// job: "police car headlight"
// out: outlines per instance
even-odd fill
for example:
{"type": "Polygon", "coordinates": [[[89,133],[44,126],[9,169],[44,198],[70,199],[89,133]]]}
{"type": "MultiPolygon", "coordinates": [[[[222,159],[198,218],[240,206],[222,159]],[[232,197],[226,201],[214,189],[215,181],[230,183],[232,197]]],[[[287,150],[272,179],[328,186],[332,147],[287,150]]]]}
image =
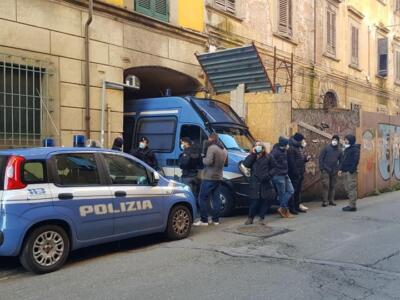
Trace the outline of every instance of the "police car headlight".
{"type": "Polygon", "coordinates": [[[191,187],[189,185],[185,185],[184,188],[184,190],[188,192],[192,192],[191,187]]]}

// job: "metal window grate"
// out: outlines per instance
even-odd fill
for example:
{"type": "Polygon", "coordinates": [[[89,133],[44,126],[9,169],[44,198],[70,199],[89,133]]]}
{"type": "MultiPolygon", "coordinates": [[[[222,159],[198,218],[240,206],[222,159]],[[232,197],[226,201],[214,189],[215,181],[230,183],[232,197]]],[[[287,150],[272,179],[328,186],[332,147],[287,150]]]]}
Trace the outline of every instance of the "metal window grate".
{"type": "Polygon", "coordinates": [[[30,59],[22,57],[4,54],[0,54],[0,148],[9,147],[34,146],[40,145],[42,137],[45,134],[44,129],[44,106],[48,107],[49,99],[49,69],[47,63],[43,61],[30,59]]]}

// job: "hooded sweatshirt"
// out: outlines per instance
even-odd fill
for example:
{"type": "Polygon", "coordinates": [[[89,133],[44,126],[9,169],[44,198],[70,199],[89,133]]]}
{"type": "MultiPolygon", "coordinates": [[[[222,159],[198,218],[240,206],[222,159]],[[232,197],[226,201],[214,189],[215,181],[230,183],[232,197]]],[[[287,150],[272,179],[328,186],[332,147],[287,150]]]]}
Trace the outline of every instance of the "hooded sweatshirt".
{"type": "Polygon", "coordinates": [[[350,146],[344,150],[343,156],[342,160],[340,164],[339,170],[343,172],[348,172],[352,174],[356,172],[357,172],[358,162],[359,164],[360,152],[360,146],[359,144],[355,144],[356,140],[355,136],[353,135],[348,135],[345,137],[349,142],[350,146]]]}

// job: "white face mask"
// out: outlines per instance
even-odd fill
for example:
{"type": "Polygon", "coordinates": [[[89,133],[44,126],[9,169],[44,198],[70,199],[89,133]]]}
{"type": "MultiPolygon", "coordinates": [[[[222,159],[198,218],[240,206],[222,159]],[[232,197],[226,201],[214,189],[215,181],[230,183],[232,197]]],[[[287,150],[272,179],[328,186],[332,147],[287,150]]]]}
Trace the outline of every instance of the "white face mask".
{"type": "Polygon", "coordinates": [[[350,146],[350,144],[344,144],[344,148],[349,148],[350,146]]]}
{"type": "Polygon", "coordinates": [[[301,143],[301,145],[304,149],[307,145],[307,143],[304,139],[301,143]]]}
{"type": "Polygon", "coordinates": [[[336,140],[332,140],[331,144],[334,146],[337,146],[338,145],[338,141],[336,140]]]}

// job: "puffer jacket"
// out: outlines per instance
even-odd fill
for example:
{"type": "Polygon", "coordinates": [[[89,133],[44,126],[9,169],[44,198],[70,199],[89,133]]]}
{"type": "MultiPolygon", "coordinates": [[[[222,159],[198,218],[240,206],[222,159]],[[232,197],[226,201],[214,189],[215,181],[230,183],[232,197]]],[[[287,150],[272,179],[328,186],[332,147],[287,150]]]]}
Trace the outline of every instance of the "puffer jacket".
{"type": "Polygon", "coordinates": [[[343,172],[348,172],[352,174],[356,172],[358,167],[360,156],[360,151],[361,147],[360,144],[355,144],[356,139],[354,135],[348,135],[347,134],[346,139],[348,139],[350,143],[350,147],[346,148],[344,151],[342,159],[340,165],[339,170],[343,172]]]}
{"type": "Polygon", "coordinates": [[[274,188],[271,182],[271,179],[274,174],[275,170],[275,163],[271,156],[267,155],[260,157],[259,158],[257,154],[253,153],[248,155],[244,161],[243,160],[243,165],[251,170],[250,183],[250,199],[273,199],[275,194],[274,188]]]}
{"type": "Polygon", "coordinates": [[[287,150],[285,149],[280,149],[279,144],[275,144],[270,154],[274,160],[275,164],[274,175],[281,176],[289,175],[288,174],[288,161],[287,150]]]}
{"type": "Polygon", "coordinates": [[[306,157],[304,153],[304,149],[302,148],[301,143],[297,141],[292,138],[289,143],[290,147],[287,153],[288,157],[288,173],[290,178],[302,178],[304,177],[305,169],[305,165],[307,161],[306,157]]]}

